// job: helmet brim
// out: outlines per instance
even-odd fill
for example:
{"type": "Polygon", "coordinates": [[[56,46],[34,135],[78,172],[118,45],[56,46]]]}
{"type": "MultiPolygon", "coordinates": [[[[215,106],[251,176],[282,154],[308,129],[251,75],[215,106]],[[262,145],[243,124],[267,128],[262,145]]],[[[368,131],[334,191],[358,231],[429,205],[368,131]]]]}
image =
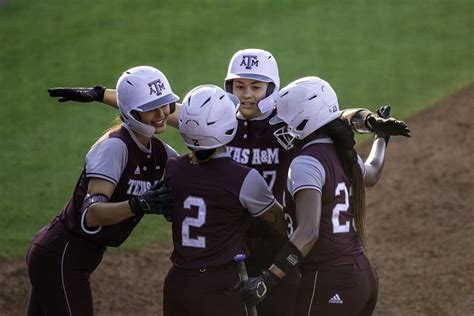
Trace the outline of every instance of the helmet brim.
{"type": "Polygon", "coordinates": [[[139,106],[134,109],[140,112],[147,112],[166,105],[170,103],[175,102],[179,100],[178,96],[172,93],[154,100],[139,106]]]}
{"type": "Polygon", "coordinates": [[[232,80],[240,78],[243,79],[253,79],[258,81],[267,82],[274,82],[274,80],[266,76],[261,75],[257,74],[247,73],[240,73],[238,74],[231,74],[227,76],[226,81],[228,80],[232,80]]]}

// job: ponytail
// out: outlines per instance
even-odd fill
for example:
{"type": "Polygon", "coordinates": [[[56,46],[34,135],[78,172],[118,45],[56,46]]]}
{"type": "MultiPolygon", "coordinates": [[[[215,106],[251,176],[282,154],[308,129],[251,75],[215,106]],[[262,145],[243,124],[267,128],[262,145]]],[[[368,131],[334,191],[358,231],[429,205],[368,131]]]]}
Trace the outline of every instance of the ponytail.
{"type": "Polygon", "coordinates": [[[357,234],[363,246],[364,245],[365,239],[365,231],[364,227],[365,223],[365,186],[361,168],[359,166],[357,153],[354,148],[355,144],[355,137],[350,125],[346,122],[339,118],[330,122],[319,129],[317,133],[323,133],[330,137],[334,143],[339,160],[347,177],[351,180],[352,186],[352,195],[351,199],[352,205],[352,209],[354,213],[355,226],[357,234]]]}

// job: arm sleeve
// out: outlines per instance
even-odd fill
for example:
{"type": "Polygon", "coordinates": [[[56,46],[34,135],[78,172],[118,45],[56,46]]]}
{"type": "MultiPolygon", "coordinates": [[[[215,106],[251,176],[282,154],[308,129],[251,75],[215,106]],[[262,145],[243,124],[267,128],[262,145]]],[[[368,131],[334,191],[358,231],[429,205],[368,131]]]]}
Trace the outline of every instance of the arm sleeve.
{"type": "Polygon", "coordinates": [[[308,156],[303,155],[295,158],[290,165],[288,176],[287,184],[288,190],[294,198],[295,193],[303,189],[313,189],[317,190],[321,192],[322,188],[325,183],[325,176],[326,178],[325,170],[321,163],[316,158],[308,156]]]}
{"type": "Polygon", "coordinates": [[[355,108],[351,109],[347,109],[342,111],[341,118],[346,121],[351,125],[352,129],[358,133],[364,134],[373,132],[366,124],[367,117],[372,113],[371,111],[366,109],[360,108],[355,108]]]}
{"type": "Polygon", "coordinates": [[[108,138],[95,144],[91,149],[86,156],[86,177],[100,178],[111,182],[115,185],[117,185],[127,163],[128,155],[128,151],[124,142],[117,138],[108,138]]]}
{"type": "Polygon", "coordinates": [[[249,212],[251,216],[256,217],[261,215],[264,213],[274,205],[276,201],[273,195],[266,182],[260,174],[253,168],[247,175],[242,185],[239,198],[241,203],[249,212]]]}

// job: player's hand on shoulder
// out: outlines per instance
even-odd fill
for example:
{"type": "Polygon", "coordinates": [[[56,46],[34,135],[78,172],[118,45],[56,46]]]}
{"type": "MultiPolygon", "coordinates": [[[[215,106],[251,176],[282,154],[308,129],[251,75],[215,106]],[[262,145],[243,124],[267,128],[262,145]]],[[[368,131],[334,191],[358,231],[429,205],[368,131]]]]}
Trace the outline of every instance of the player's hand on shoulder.
{"type": "Polygon", "coordinates": [[[385,138],[387,142],[390,136],[400,136],[411,137],[411,132],[409,128],[405,122],[392,117],[390,113],[391,109],[391,106],[388,105],[380,107],[375,114],[371,114],[367,116],[366,121],[366,125],[379,137],[385,138]]]}
{"type": "Polygon", "coordinates": [[[77,87],[58,87],[47,89],[49,96],[54,97],[59,97],[58,101],[61,102],[74,101],[86,103],[95,101],[102,102],[104,98],[104,95],[106,88],[101,86],[96,86],[91,88],[77,87]]]}
{"type": "Polygon", "coordinates": [[[236,284],[233,289],[239,292],[244,302],[248,306],[254,306],[258,304],[263,301],[266,296],[271,289],[277,285],[280,279],[273,273],[268,270],[262,270],[262,272],[259,276],[255,277],[250,277],[244,281],[243,280],[236,284]]]}
{"type": "Polygon", "coordinates": [[[132,212],[137,215],[150,214],[154,214],[163,215],[168,221],[172,221],[172,213],[174,205],[174,199],[171,188],[164,181],[160,181],[142,195],[140,196],[132,197],[129,201],[129,205],[132,212]]]}

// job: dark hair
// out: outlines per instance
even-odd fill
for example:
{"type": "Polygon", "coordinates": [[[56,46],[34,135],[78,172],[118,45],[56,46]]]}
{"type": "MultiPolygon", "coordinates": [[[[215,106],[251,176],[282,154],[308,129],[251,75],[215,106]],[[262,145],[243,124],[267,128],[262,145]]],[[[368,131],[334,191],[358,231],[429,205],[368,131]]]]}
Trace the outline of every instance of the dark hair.
{"type": "Polygon", "coordinates": [[[328,123],[319,129],[318,129],[317,133],[323,133],[330,137],[334,143],[339,160],[347,177],[352,181],[352,195],[351,199],[354,216],[356,231],[361,242],[364,246],[365,238],[365,231],[364,227],[365,221],[365,186],[361,168],[359,166],[357,153],[354,148],[355,144],[355,136],[349,123],[339,118],[328,123]]]}
{"type": "Polygon", "coordinates": [[[215,153],[216,149],[215,147],[214,149],[200,150],[195,150],[191,149],[191,157],[193,162],[196,163],[204,162],[206,161],[215,153]]]}

